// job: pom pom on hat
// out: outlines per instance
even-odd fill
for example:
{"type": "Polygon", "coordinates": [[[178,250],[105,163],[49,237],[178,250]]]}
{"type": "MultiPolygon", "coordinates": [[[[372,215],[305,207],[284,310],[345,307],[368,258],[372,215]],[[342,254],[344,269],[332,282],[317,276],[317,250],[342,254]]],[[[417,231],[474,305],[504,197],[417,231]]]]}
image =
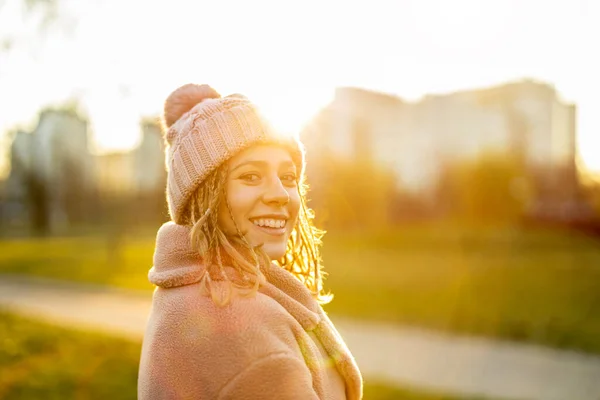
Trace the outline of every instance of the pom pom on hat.
{"type": "Polygon", "coordinates": [[[164,108],[164,122],[166,127],[169,128],[184,114],[193,108],[197,104],[206,99],[213,99],[222,97],[218,92],[208,85],[204,84],[200,85],[191,83],[182,86],[172,92],[165,101],[164,108]]]}

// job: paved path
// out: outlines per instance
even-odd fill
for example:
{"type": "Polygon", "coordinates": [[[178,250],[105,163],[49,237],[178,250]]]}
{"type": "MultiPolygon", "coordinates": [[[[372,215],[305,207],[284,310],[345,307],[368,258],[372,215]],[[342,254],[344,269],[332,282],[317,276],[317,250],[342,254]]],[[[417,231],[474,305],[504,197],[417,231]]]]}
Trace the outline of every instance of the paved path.
{"type": "MultiPolygon", "coordinates": [[[[333,320],[355,356],[365,378],[378,380],[397,386],[409,386],[452,394],[488,396],[494,398],[556,400],[600,400],[600,357],[555,350],[540,347],[464,337],[460,337],[386,324],[366,323],[333,316],[333,320]]],[[[45,318],[65,324],[88,327],[137,339],[141,339],[150,306],[150,293],[37,279],[0,275],[0,305],[27,314],[45,318]]]]}

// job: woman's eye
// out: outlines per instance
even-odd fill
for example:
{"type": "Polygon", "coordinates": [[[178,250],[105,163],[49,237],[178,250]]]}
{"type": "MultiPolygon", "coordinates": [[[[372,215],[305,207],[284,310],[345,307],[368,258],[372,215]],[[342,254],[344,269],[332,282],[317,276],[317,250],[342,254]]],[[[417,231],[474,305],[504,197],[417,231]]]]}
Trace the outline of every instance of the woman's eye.
{"type": "Polygon", "coordinates": [[[249,173],[251,174],[246,174],[241,176],[241,179],[248,182],[256,182],[261,179],[259,175],[254,173],[249,173]]]}
{"type": "Polygon", "coordinates": [[[297,178],[295,174],[287,174],[282,177],[282,179],[283,181],[288,182],[296,182],[297,178]]]}

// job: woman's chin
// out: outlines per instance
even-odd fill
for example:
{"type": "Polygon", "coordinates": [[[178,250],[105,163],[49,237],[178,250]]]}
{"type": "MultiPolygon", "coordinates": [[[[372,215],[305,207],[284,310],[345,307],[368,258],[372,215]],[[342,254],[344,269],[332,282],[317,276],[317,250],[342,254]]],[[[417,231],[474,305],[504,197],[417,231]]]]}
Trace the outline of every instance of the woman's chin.
{"type": "Polygon", "coordinates": [[[265,252],[273,262],[281,259],[285,254],[286,250],[286,243],[265,243],[263,247],[263,248],[265,252]]]}

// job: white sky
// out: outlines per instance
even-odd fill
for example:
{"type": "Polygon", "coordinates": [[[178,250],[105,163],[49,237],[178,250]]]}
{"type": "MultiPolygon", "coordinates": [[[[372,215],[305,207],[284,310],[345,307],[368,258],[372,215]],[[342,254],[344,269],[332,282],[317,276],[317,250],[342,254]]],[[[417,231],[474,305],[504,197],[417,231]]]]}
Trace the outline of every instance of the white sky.
{"type": "Polygon", "coordinates": [[[396,94],[411,100],[423,95],[496,84],[528,76],[554,84],[564,99],[578,104],[578,137],[582,159],[589,168],[600,172],[600,74],[600,2],[593,0],[371,0],[363,2],[315,0],[289,1],[280,0],[198,1],[175,0],[160,2],[129,0],[63,0],[67,32],[48,33],[42,41],[21,20],[16,0],[7,0],[0,12],[0,35],[18,32],[26,45],[0,56],[0,131],[31,121],[42,106],[78,96],[91,118],[97,148],[102,151],[132,147],[139,138],[139,117],[158,114],[167,95],[176,87],[187,82],[208,83],[223,94],[242,92],[260,104],[276,124],[285,129],[296,129],[331,98],[336,85],[353,85],[396,94]]]}

